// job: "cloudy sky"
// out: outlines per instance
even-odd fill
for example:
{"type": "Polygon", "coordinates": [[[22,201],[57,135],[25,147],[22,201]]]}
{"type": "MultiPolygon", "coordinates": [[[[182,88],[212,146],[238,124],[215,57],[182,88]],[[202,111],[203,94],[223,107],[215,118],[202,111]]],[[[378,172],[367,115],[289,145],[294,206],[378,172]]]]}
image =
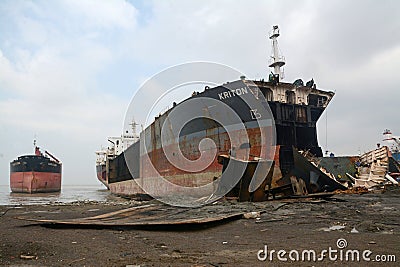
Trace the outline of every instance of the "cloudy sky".
{"type": "Polygon", "coordinates": [[[271,51],[268,33],[274,24],[281,28],[280,49],[286,58],[285,81],[292,82],[299,77],[306,81],[313,78],[319,88],[337,92],[327,111],[318,124],[320,145],[338,155],[357,154],[373,148],[382,138],[382,132],[387,127],[400,136],[400,118],[398,113],[400,101],[400,16],[400,1],[369,1],[254,1],[180,1],[176,0],[166,1],[94,1],[86,0],[34,1],[2,0],[0,7],[0,184],[9,184],[9,162],[19,155],[29,153],[34,149],[32,143],[35,136],[41,146],[49,150],[63,161],[64,184],[98,184],[95,175],[95,151],[107,144],[106,137],[120,135],[126,110],[135,91],[145,80],[163,69],[176,64],[193,61],[210,61],[225,64],[241,71],[249,78],[264,79],[269,71],[267,61],[271,51]]]}

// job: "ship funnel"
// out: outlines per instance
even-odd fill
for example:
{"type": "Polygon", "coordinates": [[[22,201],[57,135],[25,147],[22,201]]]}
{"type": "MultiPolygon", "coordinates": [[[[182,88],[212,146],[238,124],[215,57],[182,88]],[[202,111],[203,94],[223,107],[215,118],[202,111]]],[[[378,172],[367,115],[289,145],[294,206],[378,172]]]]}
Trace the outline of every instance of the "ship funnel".
{"type": "Polygon", "coordinates": [[[269,63],[271,64],[268,66],[274,69],[273,73],[276,75],[279,75],[279,78],[282,79],[284,78],[284,72],[282,67],[285,65],[285,58],[279,52],[278,42],[277,39],[280,35],[279,30],[279,26],[275,25],[270,33],[269,37],[272,41],[272,50],[271,57],[269,63]]]}

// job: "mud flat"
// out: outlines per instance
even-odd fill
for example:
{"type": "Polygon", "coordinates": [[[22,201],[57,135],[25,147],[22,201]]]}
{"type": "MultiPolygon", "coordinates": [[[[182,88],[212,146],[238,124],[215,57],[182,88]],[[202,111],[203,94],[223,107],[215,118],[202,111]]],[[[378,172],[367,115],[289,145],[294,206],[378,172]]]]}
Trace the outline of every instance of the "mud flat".
{"type": "Polygon", "coordinates": [[[337,266],[341,265],[354,266],[396,266],[400,260],[400,190],[395,188],[379,192],[364,194],[344,194],[336,195],[329,199],[296,199],[271,201],[260,203],[247,203],[225,202],[217,203],[221,208],[254,212],[248,214],[250,218],[235,218],[210,224],[134,227],[110,227],[45,225],[17,219],[17,217],[64,220],[94,216],[148,203],[159,205],[161,209],[165,206],[154,201],[141,203],[124,201],[108,203],[90,202],[80,202],[69,204],[54,203],[49,205],[17,206],[0,206],[0,264],[18,266],[206,266],[306,266],[337,266]],[[330,260],[327,253],[322,262],[318,260],[322,251],[330,248],[337,251],[337,260],[330,260]],[[352,260],[350,254],[347,261],[345,255],[348,250],[358,250],[360,254],[360,261],[352,260]],[[307,254],[302,261],[302,253],[309,250],[316,251],[317,260],[309,262],[307,254]],[[262,258],[264,254],[257,253],[267,246],[268,258],[264,261],[259,260],[257,254],[262,258]],[[362,252],[370,249],[369,262],[362,259],[362,252]],[[288,261],[280,261],[276,253],[282,249],[287,253],[280,255],[288,261]],[[291,260],[297,258],[294,251],[289,258],[289,252],[294,250],[299,251],[299,261],[291,260]],[[386,259],[385,263],[375,261],[376,254],[386,259]],[[269,258],[272,250],[276,250],[271,262],[269,258]],[[340,261],[340,250],[345,254],[340,261]],[[342,248],[344,241],[348,244],[342,248]],[[393,263],[393,254],[396,258],[393,263]]]}

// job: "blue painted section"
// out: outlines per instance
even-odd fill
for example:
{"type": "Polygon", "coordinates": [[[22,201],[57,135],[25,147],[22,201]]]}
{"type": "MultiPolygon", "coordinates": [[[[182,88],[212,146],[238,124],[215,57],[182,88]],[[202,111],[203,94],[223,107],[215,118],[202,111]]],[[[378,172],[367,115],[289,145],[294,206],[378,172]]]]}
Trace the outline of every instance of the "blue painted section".
{"type": "Polygon", "coordinates": [[[392,156],[396,161],[400,163],[400,152],[395,152],[397,153],[392,153],[392,156]]]}

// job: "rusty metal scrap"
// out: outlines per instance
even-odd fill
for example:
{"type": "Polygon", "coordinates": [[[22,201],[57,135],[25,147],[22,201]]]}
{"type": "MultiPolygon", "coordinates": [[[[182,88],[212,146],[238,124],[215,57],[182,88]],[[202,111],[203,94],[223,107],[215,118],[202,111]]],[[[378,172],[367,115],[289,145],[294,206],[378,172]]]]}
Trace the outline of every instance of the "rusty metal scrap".
{"type": "MultiPolygon", "coordinates": [[[[266,187],[270,189],[274,167],[274,162],[266,160],[255,160],[245,161],[234,158],[227,155],[220,155],[218,158],[218,162],[223,165],[223,172],[231,161],[233,167],[238,169],[245,168],[245,170],[241,178],[234,186],[225,196],[230,197],[237,198],[238,202],[247,201],[259,202],[267,200],[268,197],[265,192],[266,187]],[[252,180],[258,181],[260,185],[255,191],[251,192],[249,188],[252,180]]],[[[231,177],[222,176],[222,177],[218,184],[217,192],[222,191],[226,188],[232,187],[230,179],[231,177]]]]}
{"type": "Polygon", "coordinates": [[[384,183],[386,180],[385,176],[389,170],[389,148],[385,146],[368,152],[362,155],[359,160],[360,164],[358,168],[358,177],[355,181],[354,187],[361,187],[370,188],[384,183]]]}
{"type": "Polygon", "coordinates": [[[45,224],[59,225],[94,226],[156,226],[179,225],[190,225],[211,223],[231,219],[238,219],[242,217],[244,213],[249,212],[249,207],[237,205],[235,206],[227,205],[211,205],[198,208],[184,208],[168,206],[160,204],[150,204],[148,205],[137,206],[96,216],[81,218],[57,220],[58,219],[43,219],[19,217],[17,219],[32,221],[45,224]]]}
{"type": "Polygon", "coordinates": [[[335,177],[325,169],[318,165],[315,158],[306,153],[301,153],[295,149],[293,149],[294,168],[277,182],[280,187],[271,190],[273,194],[282,193],[285,195],[301,195],[325,192],[332,192],[336,190],[346,190],[347,188],[335,179],[335,177]],[[303,188],[304,184],[306,188],[303,188]]]}

